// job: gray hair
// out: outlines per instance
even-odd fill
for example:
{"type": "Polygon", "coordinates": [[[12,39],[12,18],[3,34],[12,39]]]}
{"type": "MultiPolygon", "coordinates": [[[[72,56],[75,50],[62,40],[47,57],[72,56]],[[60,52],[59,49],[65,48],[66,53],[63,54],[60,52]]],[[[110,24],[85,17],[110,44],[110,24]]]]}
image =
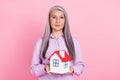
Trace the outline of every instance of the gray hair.
{"type": "Polygon", "coordinates": [[[68,17],[66,12],[64,8],[60,6],[56,5],[58,6],[53,6],[49,11],[47,22],[45,30],[44,35],[42,39],[42,43],[40,53],[40,57],[43,59],[45,59],[45,55],[48,48],[49,42],[49,38],[52,31],[50,24],[50,15],[53,10],[59,10],[63,12],[65,17],[65,24],[63,30],[64,37],[66,45],[67,48],[70,55],[73,60],[75,59],[75,50],[74,45],[71,34],[69,27],[68,17]]]}

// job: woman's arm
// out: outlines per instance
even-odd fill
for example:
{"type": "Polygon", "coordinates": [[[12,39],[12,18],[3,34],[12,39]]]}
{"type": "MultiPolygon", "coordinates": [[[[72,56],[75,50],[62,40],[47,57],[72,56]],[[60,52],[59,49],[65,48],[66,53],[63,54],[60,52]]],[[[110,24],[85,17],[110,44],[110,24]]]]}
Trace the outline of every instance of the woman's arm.
{"type": "Polygon", "coordinates": [[[75,39],[73,39],[74,43],[75,51],[75,60],[73,64],[73,70],[74,68],[73,74],[78,75],[79,75],[83,72],[84,66],[83,62],[82,57],[80,46],[79,42],[75,39]]]}
{"type": "Polygon", "coordinates": [[[44,68],[45,66],[46,65],[42,64],[42,61],[39,56],[41,55],[39,55],[40,53],[40,49],[42,41],[42,39],[38,40],[38,42],[36,44],[34,51],[32,60],[32,64],[30,70],[33,75],[38,76],[44,75],[46,72],[44,68]]]}

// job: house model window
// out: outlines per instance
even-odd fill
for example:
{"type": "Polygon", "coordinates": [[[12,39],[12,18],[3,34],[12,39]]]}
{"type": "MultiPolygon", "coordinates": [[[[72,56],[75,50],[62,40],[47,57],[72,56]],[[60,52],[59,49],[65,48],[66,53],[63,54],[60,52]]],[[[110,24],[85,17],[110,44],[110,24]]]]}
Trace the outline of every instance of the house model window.
{"type": "Polygon", "coordinates": [[[59,67],[59,60],[57,59],[53,59],[53,67],[59,67]]]}
{"type": "Polygon", "coordinates": [[[68,63],[66,62],[64,62],[64,68],[68,68],[68,63]]]}
{"type": "Polygon", "coordinates": [[[61,51],[56,51],[50,56],[48,60],[50,60],[50,72],[63,74],[69,72],[70,64],[71,59],[72,60],[68,53],[64,50],[59,50],[61,51]]]}

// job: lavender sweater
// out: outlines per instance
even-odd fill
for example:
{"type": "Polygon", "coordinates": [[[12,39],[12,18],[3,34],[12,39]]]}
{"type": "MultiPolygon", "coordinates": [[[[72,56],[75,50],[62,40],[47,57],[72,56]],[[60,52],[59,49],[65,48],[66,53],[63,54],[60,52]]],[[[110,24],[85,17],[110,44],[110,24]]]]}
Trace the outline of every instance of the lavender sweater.
{"type": "Polygon", "coordinates": [[[50,63],[50,61],[48,59],[51,54],[56,50],[66,50],[67,52],[68,54],[68,52],[67,48],[65,44],[64,37],[63,35],[58,38],[57,39],[52,36],[52,33],[49,39],[49,44],[48,49],[46,53],[46,59],[41,61],[40,57],[39,59],[40,48],[42,41],[42,39],[38,40],[38,42],[36,44],[33,55],[32,62],[30,70],[33,75],[38,76],[38,80],[73,80],[73,75],[80,75],[82,73],[84,66],[82,59],[82,55],[81,54],[79,42],[75,39],[73,39],[74,44],[75,48],[76,57],[74,62],[72,61],[70,62],[70,66],[73,66],[74,68],[74,72],[71,74],[56,74],[48,75],[46,71],[44,69],[45,65],[50,63]]]}

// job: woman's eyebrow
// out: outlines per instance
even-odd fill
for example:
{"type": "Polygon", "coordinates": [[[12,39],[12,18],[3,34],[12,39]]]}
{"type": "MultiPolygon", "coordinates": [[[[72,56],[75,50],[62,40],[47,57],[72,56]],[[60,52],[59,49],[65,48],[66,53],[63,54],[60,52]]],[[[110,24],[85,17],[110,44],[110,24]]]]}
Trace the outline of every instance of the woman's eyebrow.
{"type": "Polygon", "coordinates": [[[51,14],[51,16],[57,16],[55,14],[51,14]]]}

